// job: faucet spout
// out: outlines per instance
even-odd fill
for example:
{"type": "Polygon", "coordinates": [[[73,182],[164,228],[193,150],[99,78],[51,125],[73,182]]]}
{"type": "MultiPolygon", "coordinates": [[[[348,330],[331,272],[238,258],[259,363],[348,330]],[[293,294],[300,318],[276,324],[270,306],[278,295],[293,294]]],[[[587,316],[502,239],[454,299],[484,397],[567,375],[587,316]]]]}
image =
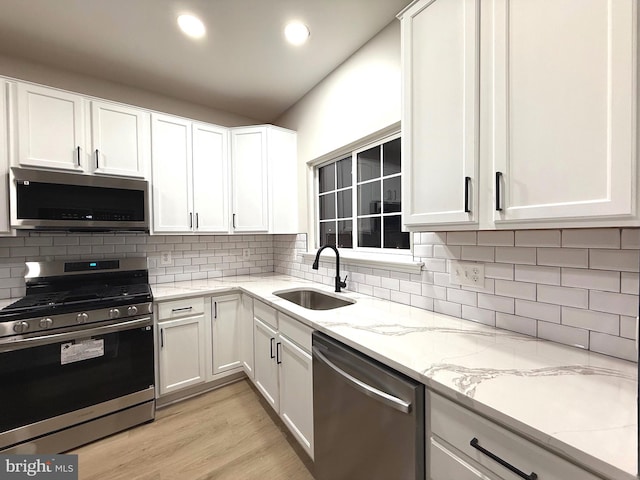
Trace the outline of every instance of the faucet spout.
{"type": "Polygon", "coordinates": [[[316,256],[311,269],[318,270],[319,266],[319,261],[321,252],[325,249],[328,248],[332,249],[335,253],[336,257],[336,267],[335,288],[335,292],[341,292],[341,288],[346,288],[346,276],[344,282],[340,278],[340,258],[338,250],[335,246],[331,245],[326,245],[321,247],[320,247],[316,254],[316,256]]]}

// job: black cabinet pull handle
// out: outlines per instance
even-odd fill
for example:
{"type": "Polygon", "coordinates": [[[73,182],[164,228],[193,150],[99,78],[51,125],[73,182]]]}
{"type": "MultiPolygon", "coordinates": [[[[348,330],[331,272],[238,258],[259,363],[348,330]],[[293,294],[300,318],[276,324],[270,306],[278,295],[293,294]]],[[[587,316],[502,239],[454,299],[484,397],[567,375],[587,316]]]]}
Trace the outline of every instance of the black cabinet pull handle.
{"type": "Polygon", "coordinates": [[[200,228],[199,227],[199,215],[196,211],[196,229],[200,228]]]}
{"type": "Polygon", "coordinates": [[[275,338],[270,338],[270,357],[271,359],[275,358],[274,351],[274,342],[275,338]]]}
{"type": "Polygon", "coordinates": [[[194,213],[190,212],[190,227],[188,228],[192,229],[193,227],[193,214],[194,213]]]}
{"type": "Polygon", "coordinates": [[[164,333],[163,335],[164,329],[160,329],[161,339],[161,348],[165,347],[164,346],[164,333]]]}
{"type": "Polygon", "coordinates": [[[217,313],[218,315],[217,306],[217,302],[214,302],[214,319],[217,319],[217,313]]]}
{"type": "Polygon", "coordinates": [[[537,480],[538,477],[535,471],[528,475],[499,457],[491,452],[480,446],[478,439],[474,437],[470,442],[471,446],[506,468],[526,480],[537,480]]]}
{"type": "Polygon", "coordinates": [[[77,165],[80,166],[81,166],[81,155],[80,146],[77,146],[77,165]]]}
{"type": "Polygon", "coordinates": [[[276,362],[277,364],[281,364],[282,363],[281,356],[281,342],[278,342],[276,345],[276,362]]]}
{"type": "Polygon", "coordinates": [[[236,227],[236,216],[235,212],[232,216],[232,225],[235,230],[236,227]]]}
{"type": "Polygon", "coordinates": [[[97,149],[95,150],[96,164],[96,169],[100,168],[99,167],[99,150],[97,149]]]}
{"type": "Polygon", "coordinates": [[[496,211],[502,211],[502,205],[501,184],[501,180],[503,175],[502,172],[497,171],[495,174],[495,193],[496,211]]]}
{"type": "Polygon", "coordinates": [[[471,177],[466,176],[465,178],[464,193],[464,209],[465,213],[469,213],[471,212],[470,205],[470,195],[471,177]]]}

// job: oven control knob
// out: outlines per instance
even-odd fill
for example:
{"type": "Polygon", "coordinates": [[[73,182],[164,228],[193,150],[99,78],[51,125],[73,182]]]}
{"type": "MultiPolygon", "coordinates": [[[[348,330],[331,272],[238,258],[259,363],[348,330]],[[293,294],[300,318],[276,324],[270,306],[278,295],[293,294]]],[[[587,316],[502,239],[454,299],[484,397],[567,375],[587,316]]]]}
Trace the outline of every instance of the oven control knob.
{"type": "Polygon", "coordinates": [[[137,314],[138,310],[136,306],[129,306],[127,310],[127,314],[130,316],[137,314]]]}
{"type": "Polygon", "coordinates": [[[110,309],[109,314],[110,319],[116,319],[120,317],[121,313],[119,309],[117,308],[112,308],[114,309],[110,309]]]}
{"type": "Polygon", "coordinates": [[[83,312],[84,313],[79,313],[76,318],[77,323],[79,324],[86,323],[89,317],[88,314],[83,312]]]}
{"type": "Polygon", "coordinates": [[[50,318],[44,318],[40,320],[39,324],[41,328],[45,329],[50,328],[53,324],[53,320],[50,318]]]}
{"type": "Polygon", "coordinates": [[[28,330],[29,326],[30,325],[26,322],[22,321],[15,323],[13,328],[14,332],[19,333],[19,334],[24,332],[28,330]]]}

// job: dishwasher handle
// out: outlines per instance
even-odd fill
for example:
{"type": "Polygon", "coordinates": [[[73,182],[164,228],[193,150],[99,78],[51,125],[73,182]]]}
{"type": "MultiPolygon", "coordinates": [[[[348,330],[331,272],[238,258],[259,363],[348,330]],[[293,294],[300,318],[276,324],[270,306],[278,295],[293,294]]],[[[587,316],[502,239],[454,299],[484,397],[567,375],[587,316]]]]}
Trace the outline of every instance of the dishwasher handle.
{"type": "Polygon", "coordinates": [[[313,356],[329,367],[341,376],[353,387],[362,393],[381,402],[382,403],[399,411],[407,414],[411,412],[411,403],[403,400],[380,390],[354,377],[337,366],[326,357],[316,346],[312,347],[313,356]]]}

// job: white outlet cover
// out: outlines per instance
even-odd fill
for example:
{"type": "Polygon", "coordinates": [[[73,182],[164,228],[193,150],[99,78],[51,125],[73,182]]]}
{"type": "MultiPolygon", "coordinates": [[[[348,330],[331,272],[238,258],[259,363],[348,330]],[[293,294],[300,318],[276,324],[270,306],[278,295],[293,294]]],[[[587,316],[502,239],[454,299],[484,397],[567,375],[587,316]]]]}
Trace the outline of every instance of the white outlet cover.
{"type": "Polygon", "coordinates": [[[167,266],[172,264],[172,258],[170,250],[165,252],[160,252],[160,264],[163,266],[167,266]]]}

